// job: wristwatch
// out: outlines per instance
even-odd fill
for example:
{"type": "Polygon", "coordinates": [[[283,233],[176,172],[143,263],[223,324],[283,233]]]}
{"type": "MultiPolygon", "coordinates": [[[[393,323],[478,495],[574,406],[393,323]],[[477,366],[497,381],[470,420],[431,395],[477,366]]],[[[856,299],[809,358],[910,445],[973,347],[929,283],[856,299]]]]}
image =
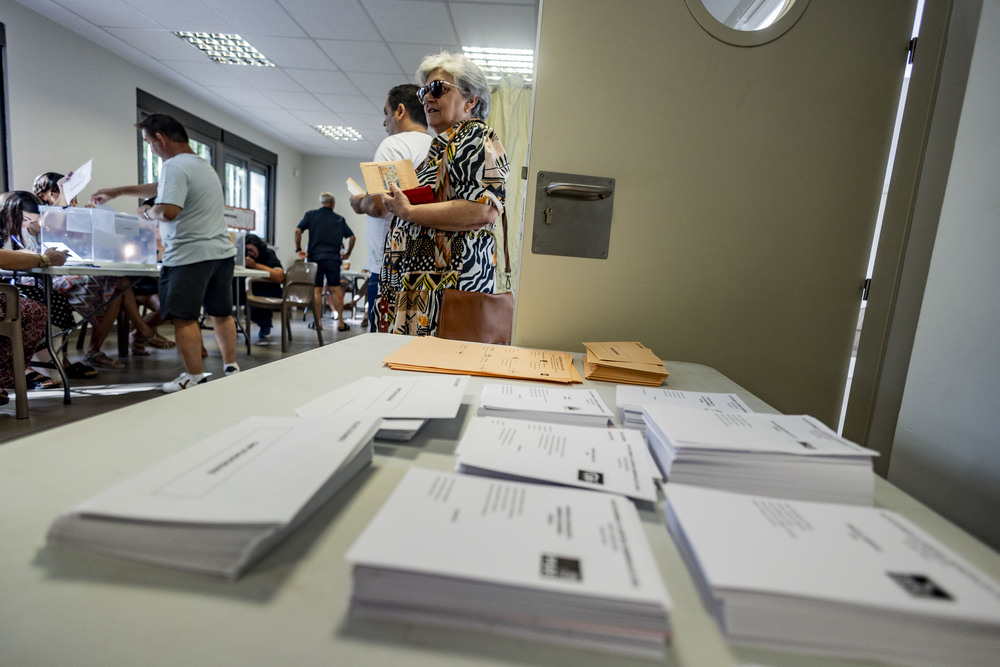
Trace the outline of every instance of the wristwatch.
{"type": "Polygon", "coordinates": [[[50,257],[43,253],[38,256],[40,256],[39,268],[43,268],[50,267],[52,264],[50,257]]]}

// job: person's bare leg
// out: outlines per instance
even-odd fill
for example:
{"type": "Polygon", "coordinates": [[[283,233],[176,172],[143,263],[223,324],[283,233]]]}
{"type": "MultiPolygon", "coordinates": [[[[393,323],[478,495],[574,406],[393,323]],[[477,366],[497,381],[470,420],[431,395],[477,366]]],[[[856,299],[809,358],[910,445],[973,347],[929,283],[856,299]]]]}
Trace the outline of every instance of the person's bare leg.
{"type": "Polygon", "coordinates": [[[101,352],[101,348],[112,328],[115,325],[122,301],[121,296],[117,296],[113,301],[109,302],[101,314],[92,322],[93,326],[90,343],[88,349],[88,353],[93,354],[97,354],[101,352]]]}
{"type": "Polygon", "coordinates": [[[143,319],[155,332],[156,328],[162,323],[159,298],[157,294],[152,294],[142,297],[141,301],[137,296],[137,303],[141,303],[147,307],[150,311],[143,319]]]}
{"type": "Polygon", "coordinates": [[[331,308],[337,313],[338,323],[338,328],[343,328],[345,325],[343,316],[344,296],[344,291],[342,286],[337,286],[331,290],[333,303],[331,304],[331,308]]]}
{"type": "Polygon", "coordinates": [[[235,363],[235,358],[237,343],[237,333],[234,318],[229,315],[225,316],[212,316],[211,318],[217,343],[222,354],[223,364],[227,365],[235,363]]]}
{"type": "Polygon", "coordinates": [[[314,294],[316,307],[320,312],[315,315],[317,315],[316,319],[318,328],[322,329],[322,323],[321,325],[322,317],[323,287],[317,286],[314,294]]]}
{"type": "Polygon", "coordinates": [[[155,332],[140,314],[133,290],[127,289],[123,294],[121,308],[128,318],[136,328],[142,338],[147,339],[151,338],[155,332]]]}
{"type": "Polygon", "coordinates": [[[173,319],[176,346],[186,371],[192,375],[198,375],[203,372],[202,357],[201,353],[202,347],[202,338],[200,326],[198,321],[189,321],[173,319]]]}

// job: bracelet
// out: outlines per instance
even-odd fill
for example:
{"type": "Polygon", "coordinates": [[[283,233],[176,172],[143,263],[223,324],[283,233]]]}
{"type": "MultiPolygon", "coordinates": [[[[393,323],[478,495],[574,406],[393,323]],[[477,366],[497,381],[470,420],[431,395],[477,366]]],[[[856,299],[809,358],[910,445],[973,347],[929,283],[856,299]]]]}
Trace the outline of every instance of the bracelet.
{"type": "Polygon", "coordinates": [[[51,259],[45,254],[43,253],[38,256],[40,257],[39,264],[39,268],[43,268],[50,267],[52,263],[51,264],[51,259]]]}

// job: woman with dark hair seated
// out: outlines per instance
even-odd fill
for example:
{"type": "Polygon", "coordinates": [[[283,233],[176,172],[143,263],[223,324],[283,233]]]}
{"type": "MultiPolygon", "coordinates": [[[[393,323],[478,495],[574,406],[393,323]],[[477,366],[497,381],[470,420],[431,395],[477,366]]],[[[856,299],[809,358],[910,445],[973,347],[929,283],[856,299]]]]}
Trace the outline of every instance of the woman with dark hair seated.
{"type": "MultiPolygon", "coordinates": [[[[254,294],[258,296],[275,296],[281,298],[283,291],[284,270],[280,261],[275,254],[260,237],[253,234],[246,234],[245,264],[247,268],[269,271],[269,281],[274,281],[274,285],[267,283],[254,283],[254,294]]],[[[259,326],[258,342],[264,343],[268,342],[272,324],[272,313],[270,309],[259,308],[251,306],[250,311],[250,319],[259,326]]]]}
{"type": "MultiPolygon", "coordinates": [[[[5,229],[4,246],[9,244],[13,249],[24,250],[39,254],[39,206],[41,202],[35,195],[26,191],[13,191],[4,194],[0,200],[0,225],[5,229]]],[[[52,324],[56,329],[65,330],[75,326],[74,312],[66,297],[57,291],[53,291],[50,298],[52,324]]],[[[23,276],[18,279],[17,287],[22,298],[32,300],[41,304],[45,303],[44,289],[33,277],[23,276]]],[[[51,378],[26,365],[26,377],[29,388],[55,388],[61,385],[59,378],[51,378]]],[[[89,379],[97,376],[97,370],[79,362],[71,363],[64,357],[63,364],[69,377],[77,379],[89,379]]],[[[52,363],[44,346],[39,346],[35,365],[52,367],[52,363]]]]}
{"type": "MultiPolygon", "coordinates": [[[[44,304],[29,298],[20,298],[19,303],[19,312],[21,321],[22,341],[26,365],[43,341],[47,325],[47,312],[44,304]]],[[[0,268],[10,270],[22,270],[53,265],[62,265],[66,259],[66,252],[49,249],[41,253],[22,250],[14,250],[0,247],[0,268]]],[[[6,246],[15,229],[19,235],[22,215],[22,199],[18,194],[8,192],[0,196],[0,246],[6,246]],[[15,228],[10,227],[15,220],[19,225],[15,228]]],[[[10,401],[4,388],[14,387],[12,347],[11,342],[6,336],[0,339],[0,406],[10,401]]],[[[6,299],[0,294],[0,313],[6,313],[6,299]]]]}

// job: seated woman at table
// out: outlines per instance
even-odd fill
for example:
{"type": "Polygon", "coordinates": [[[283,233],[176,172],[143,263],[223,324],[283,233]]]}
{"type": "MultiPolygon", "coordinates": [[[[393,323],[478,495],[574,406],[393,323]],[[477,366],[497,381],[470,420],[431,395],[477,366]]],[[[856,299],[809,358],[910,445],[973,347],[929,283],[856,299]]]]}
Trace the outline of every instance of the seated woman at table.
{"type": "MultiPolygon", "coordinates": [[[[28,191],[13,191],[0,196],[0,224],[8,230],[6,247],[39,253],[39,199],[28,191]]],[[[73,310],[65,296],[53,290],[50,300],[50,318],[52,326],[59,330],[67,330],[76,325],[73,310]]],[[[16,280],[20,296],[45,304],[44,288],[31,276],[23,275],[16,280]]],[[[97,376],[97,370],[80,362],[71,362],[64,356],[62,362],[68,377],[86,380],[97,376]]],[[[26,375],[29,388],[53,388],[61,385],[60,380],[40,373],[30,366],[26,366],[26,375]]],[[[53,367],[47,351],[41,346],[33,359],[34,365],[53,367]]]]}
{"type": "Polygon", "coordinates": [[[425,57],[416,74],[422,86],[418,92],[429,126],[436,134],[425,160],[416,169],[419,186],[432,186],[436,201],[415,206],[394,183],[389,194],[382,195],[384,207],[394,216],[386,239],[376,314],[379,331],[423,336],[436,334],[442,294],[445,288],[494,293],[496,246],[492,230],[505,205],[505,179],[510,168],[497,133],[482,120],[488,116],[490,105],[489,83],[482,69],[462,54],[443,53],[425,57]]]}
{"type": "MultiPolygon", "coordinates": [[[[22,342],[26,366],[43,341],[47,325],[47,312],[44,304],[29,298],[19,298],[19,311],[21,322],[22,342]]],[[[66,255],[64,251],[49,249],[39,253],[23,250],[16,250],[0,247],[0,269],[16,271],[51,265],[61,265],[65,263],[66,255]]],[[[21,219],[21,198],[14,193],[4,193],[0,198],[0,246],[5,246],[10,241],[13,231],[19,231],[21,219]],[[11,227],[16,219],[18,227],[11,227]]],[[[11,340],[3,336],[0,340],[0,406],[10,401],[4,388],[14,387],[12,347],[11,340]]],[[[6,313],[6,299],[0,295],[0,314],[6,313]]]]}
{"type": "MultiPolygon", "coordinates": [[[[137,331],[132,340],[140,339],[140,343],[132,343],[133,354],[147,355],[146,345],[163,349],[173,348],[175,344],[157,333],[142,317],[128,278],[101,276],[54,276],[53,286],[68,299],[70,304],[81,314],[97,313],[85,359],[88,364],[111,369],[120,369],[125,367],[124,363],[108,356],[101,349],[117,318],[119,311],[123,311],[137,331]]],[[[67,204],[63,186],[72,173],[64,176],[55,172],[46,172],[35,178],[34,189],[37,196],[49,205],[56,206],[75,205],[76,199],[67,204]]]]}
{"type": "MultiPolygon", "coordinates": [[[[268,279],[274,283],[260,282],[255,283],[253,290],[255,295],[281,297],[283,293],[283,282],[285,274],[281,263],[276,254],[261,238],[253,234],[246,234],[245,264],[246,268],[269,271],[268,279]]],[[[268,341],[272,325],[272,310],[250,306],[250,319],[259,326],[258,340],[262,343],[268,341]]]]}

